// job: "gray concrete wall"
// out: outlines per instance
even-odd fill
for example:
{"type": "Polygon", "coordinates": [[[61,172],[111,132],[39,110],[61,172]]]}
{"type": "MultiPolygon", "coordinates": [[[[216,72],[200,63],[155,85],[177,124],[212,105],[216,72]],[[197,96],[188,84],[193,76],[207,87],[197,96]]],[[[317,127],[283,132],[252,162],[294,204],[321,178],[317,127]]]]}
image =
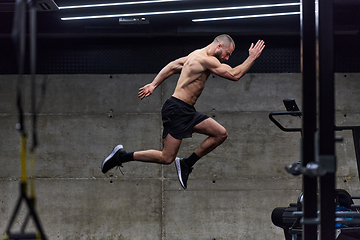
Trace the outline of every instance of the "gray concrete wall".
{"type": "MultiPolygon", "coordinates": [[[[60,75],[38,76],[37,82],[47,81],[47,91],[38,121],[39,146],[36,150],[35,182],[38,214],[49,239],[129,239],[134,240],[219,239],[244,239],[248,240],[271,239],[284,239],[282,230],[272,224],[270,216],[273,209],[296,201],[301,191],[301,178],[288,175],[283,167],[300,160],[300,133],[284,133],[268,120],[269,111],[284,111],[282,100],[286,98],[295,98],[301,109],[301,74],[248,74],[238,82],[233,82],[211,75],[205,89],[196,106],[197,110],[211,116],[228,130],[230,136],[222,145],[199,161],[190,177],[187,190],[183,190],[178,182],[174,164],[166,166],[134,162],[124,164],[123,175],[115,169],[104,175],[100,168],[102,162],[116,144],[123,144],[127,151],[151,149],[161,149],[161,136],[162,128],[160,112],[162,104],[172,93],[178,76],[174,75],[164,82],[151,97],[141,100],[137,98],[138,88],[153,80],[155,75],[144,75],[60,75]]],[[[19,145],[20,137],[15,128],[18,118],[16,106],[16,75],[1,75],[0,80],[0,166],[0,233],[4,233],[19,194],[20,162],[19,145]]],[[[340,74],[336,75],[336,125],[360,125],[360,74],[340,74]]],[[[345,189],[354,195],[360,195],[357,169],[351,132],[337,132],[345,139],[337,145],[338,163],[337,187],[345,189]]],[[[193,138],[183,140],[178,157],[188,157],[205,137],[194,134],[193,138]]],[[[24,107],[28,114],[30,107],[30,79],[27,75],[24,79],[24,107]]],[[[293,117],[284,117],[279,120],[288,127],[301,127],[301,119],[293,117]]],[[[30,115],[26,114],[26,130],[30,133],[30,115]]],[[[20,228],[22,221],[20,217],[14,227],[20,228]]],[[[28,148],[32,137],[28,136],[28,148]]],[[[21,216],[26,212],[23,207],[21,216]]]]}

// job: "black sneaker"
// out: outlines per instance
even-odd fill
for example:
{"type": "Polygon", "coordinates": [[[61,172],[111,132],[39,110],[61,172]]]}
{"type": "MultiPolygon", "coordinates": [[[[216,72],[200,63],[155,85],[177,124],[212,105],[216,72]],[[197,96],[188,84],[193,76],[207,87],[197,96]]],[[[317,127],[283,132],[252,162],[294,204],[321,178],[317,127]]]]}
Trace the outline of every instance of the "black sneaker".
{"type": "Polygon", "coordinates": [[[123,145],[117,145],[113,150],[109,156],[103,161],[101,168],[102,172],[105,173],[111,169],[117,166],[122,166],[122,162],[120,161],[119,154],[125,153],[125,150],[123,149],[123,145]]]}
{"type": "Polygon", "coordinates": [[[183,161],[183,158],[180,158],[176,157],[175,160],[175,164],[178,174],[179,180],[183,188],[186,189],[187,187],[187,182],[189,175],[192,171],[193,170],[192,166],[190,169],[183,161]]]}

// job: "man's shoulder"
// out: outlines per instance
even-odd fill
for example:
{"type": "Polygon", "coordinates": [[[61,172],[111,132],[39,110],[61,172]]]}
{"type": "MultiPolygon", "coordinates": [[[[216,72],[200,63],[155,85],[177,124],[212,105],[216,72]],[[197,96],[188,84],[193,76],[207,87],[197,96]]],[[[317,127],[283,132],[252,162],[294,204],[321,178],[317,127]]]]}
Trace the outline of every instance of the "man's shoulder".
{"type": "Polygon", "coordinates": [[[213,56],[208,55],[205,51],[202,51],[202,49],[199,49],[194,51],[190,54],[189,55],[189,59],[191,60],[200,62],[200,63],[209,61],[214,60],[218,60],[213,56]]]}

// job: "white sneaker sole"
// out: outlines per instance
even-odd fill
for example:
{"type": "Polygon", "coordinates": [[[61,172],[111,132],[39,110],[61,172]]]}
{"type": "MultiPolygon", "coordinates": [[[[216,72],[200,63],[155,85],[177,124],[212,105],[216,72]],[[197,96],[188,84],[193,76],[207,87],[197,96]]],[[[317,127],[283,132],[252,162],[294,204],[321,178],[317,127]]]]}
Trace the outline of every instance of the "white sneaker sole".
{"type": "Polygon", "coordinates": [[[113,150],[109,156],[103,161],[101,169],[103,169],[104,166],[106,162],[116,154],[116,152],[123,148],[123,145],[117,145],[113,150]]]}
{"type": "Polygon", "coordinates": [[[181,174],[181,171],[180,158],[176,157],[175,160],[175,164],[177,171],[179,180],[183,188],[186,189],[186,187],[184,186],[181,174]]]}

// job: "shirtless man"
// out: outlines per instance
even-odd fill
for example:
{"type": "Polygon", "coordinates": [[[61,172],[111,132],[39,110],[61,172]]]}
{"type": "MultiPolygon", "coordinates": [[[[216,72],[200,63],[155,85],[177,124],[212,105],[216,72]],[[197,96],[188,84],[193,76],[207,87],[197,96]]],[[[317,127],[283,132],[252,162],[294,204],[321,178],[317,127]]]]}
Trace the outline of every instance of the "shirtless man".
{"type": "Polygon", "coordinates": [[[214,149],[225,141],[228,135],[226,129],[213,119],[196,111],[194,106],[198,98],[204,89],[205,83],[211,72],[219,76],[233,81],[237,81],[248,71],[255,61],[260,55],[265,46],[264,41],[260,40],[255,44],[250,45],[248,58],[241,64],[234,68],[220,62],[227,61],[235,48],[235,43],[229,35],[224,34],[215,38],[213,42],[204,48],[195,51],[186,56],[173,61],[166,65],[158,74],[152,82],[139,89],[138,97],[142,99],[151,95],[156,88],[166,79],[176,72],[182,70],[173,94],[164,104],[162,110],[162,117],[164,129],[163,134],[163,151],[153,150],[138,151],[129,153],[125,152],[122,145],[116,146],[108,157],[102,163],[102,172],[105,173],[112,168],[126,162],[135,161],[151,162],[161,164],[171,164],[175,159],[175,164],[181,185],[185,190],[187,187],[187,181],[195,163],[202,157],[214,149]],[[208,136],[190,157],[181,159],[176,157],[183,138],[191,137],[193,132],[204,134],[208,136]]]}

